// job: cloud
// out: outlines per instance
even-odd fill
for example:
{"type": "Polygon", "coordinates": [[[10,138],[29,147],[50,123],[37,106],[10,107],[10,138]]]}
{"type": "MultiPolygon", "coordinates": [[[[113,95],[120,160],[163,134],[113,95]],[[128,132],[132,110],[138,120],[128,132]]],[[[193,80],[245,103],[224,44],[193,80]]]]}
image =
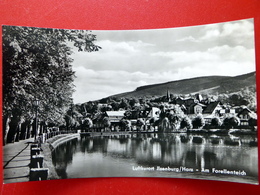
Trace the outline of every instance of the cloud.
{"type": "Polygon", "coordinates": [[[72,57],[74,58],[73,69],[76,73],[77,78],[75,79],[76,91],[73,97],[76,103],[100,99],[108,96],[133,90],[140,86],[200,76],[219,75],[228,75],[233,76],[250,72],[255,70],[254,30],[252,20],[244,20],[228,23],[213,24],[201,26],[170,29],[119,31],[97,31],[97,44],[102,47],[101,51],[89,53],[75,51],[72,57]]]}
{"type": "Polygon", "coordinates": [[[225,61],[232,61],[237,62],[237,63],[246,61],[250,65],[249,69],[253,67],[255,63],[254,58],[254,49],[248,49],[242,46],[231,47],[227,45],[222,45],[224,46],[218,46],[210,48],[209,48],[205,51],[199,51],[189,52],[185,51],[173,52],[159,52],[152,54],[152,55],[163,58],[167,58],[168,60],[168,64],[174,66],[182,66],[186,64],[186,65],[191,66],[195,66],[196,63],[203,62],[208,62],[209,64],[212,62],[219,62],[221,63],[225,61]]]}
{"type": "Polygon", "coordinates": [[[175,41],[179,42],[186,42],[184,41],[193,42],[198,42],[198,40],[197,40],[192,36],[191,35],[177,40],[175,41]]]}
{"type": "Polygon", "coordinates": [[[95,100],[112,95],[133,90],[138,86],[147,84],[145,81],[149,74],[138,72],[131,73],[126,71],[103,70],[95,70],[84,68],[86,67],[80,67],[74,68],[77,77],[75,80],[75,85],[77,86],[76,91],[74,94],[74,98],[79,102],[83,102],[89,100],[95,100]],[[80,94],[86,94],[83,96],[80,94]]]}
{"type": "Polygon", "coordinates": [[[217,38],[220,36],[220,32],[219,29],[216,29],[215,28],[207,30],[204,36],[199,39],[203,40],[207,40],[217,38]]]}
{"type": "Polygon", "coordinates": [[[212,43],[216,45],[219,45],[228,44],[231,46],[244,45],[245,47],[250,48],[254,47],[254,25],[253,20],[241,20],[239,21],[229,22],[217,24],[212,24],[203,26],[200,30],[201,35],[202,36],[198,37],[198,41],[202,41],[205,43],[212,43]]]}

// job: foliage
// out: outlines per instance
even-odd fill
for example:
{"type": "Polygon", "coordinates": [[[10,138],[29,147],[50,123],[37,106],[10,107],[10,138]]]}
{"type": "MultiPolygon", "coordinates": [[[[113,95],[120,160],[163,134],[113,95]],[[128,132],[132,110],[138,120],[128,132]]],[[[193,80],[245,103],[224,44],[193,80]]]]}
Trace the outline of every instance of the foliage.
{"type": "Polygon", "coordinates": [[[228,129],[236,127],[240,124],[240,119],[238,117],[234,116],[226,116],[228,117],[224,118],[223,122],[223,126],[228,129]]]}
{"type": "Polygon", "coordinates": [[[202,115],[200,114],[198,115],[194,118],[193,118],[192,122],[193,128],[198,129],[196,128],[201,128],[205,125],[205,121],[202,115]]]}
{"type": "Polygon", "coordinates": [[[250,118],[248,121],[250,127],[258,126],[257,125],[257,119],[255,118],[250,118]]]}
{"type": "Polygon", "coordinates": [[[83,128],[81,129],[86,131],[87,130],[93,126],[93,123],[91,119],[90,118],[87,118],[83,119],[81,127],[83,128]]]}
{"type": "Polygon", "coordinates": [[[122,119],[120,122],[121,129],[126,131],[130,131],[131,129],[131,121],[130,120],[122,119]]]}
{"type": "Polygon", "coordinates": [[[108,117],[104,117],[103,119],[103,123],[104,127],[110,127],[111,125],[111,123],[108,117]]]}
{"type": "Polygon", "coordinates": [[[145,124],[144,120],[142,118],[138,118],[140,119],[137,119],[136,125],[140,131],[142,128],[145,124]]]}
{"type": "Polygon", "coordinates": [[[193,128],[191,119],[187,116],[185,115],[181,121],[180,126],[181,129],[185,129],[184,128],[188,129],[192,129],[193,128]]]}
{"type": "Polygon", "coordinates": [[[215,117],[213,118],[212,118],[210,126],[211,124],[211,126],[216,128],[221,126],[222,124],[222,122],[219,117],[215,117]]]}
{"type": "Polygon", "coordinates": [[[102,48],[93,44],[97,37],[87,31],[83,31],[56,29],[50,29],[26,27],[8,26],[3,26],[3,97],[4,107],[3,111],[5,116],[12,116],[17,115],[18,118],[24,117],[29,119],[34,117],[36,108],[33,103],[37,100],[41,102],[37,105],[38,115],[41,120],[50,121],[62,122],[63,117],[72,101],[72,94],[74,89],[73,82],[75,76],[72,67],[72,61],[71,57],[72,52],[72,48],[68,46],[68,42],[72,42],[79,51],[97,51],[102,48]]]}
{"type": "Polygon", "coordinates": [[[168,118],[166,117],[164,117],[164,118],[159,121],[161,121],[159,125],[159,129],[162,133],[163,132],[170,130],[170,123],[168,118]]]}
{"type": "Polygon", "coordinates": [[[256,111],[256,88],[255,86],[251,86],[251,87],[242,88],[241,90],[235,93],[225,94],[219,94],[218,98],[218,102],[219,101],[224,104],[228,104],[232,106],[241,106],[243,105],[247,106],[250,110],[256,111]]]}
{"type": "Polygon", "coordinates": [[[180,128],[180,123],[183,117],[184,117],[184,113],[179,105],[174,105],[170,110],[166,111],[166,116],[169,120],[169,122],[173,129],[175,129],[175,130],[180,128]]]}

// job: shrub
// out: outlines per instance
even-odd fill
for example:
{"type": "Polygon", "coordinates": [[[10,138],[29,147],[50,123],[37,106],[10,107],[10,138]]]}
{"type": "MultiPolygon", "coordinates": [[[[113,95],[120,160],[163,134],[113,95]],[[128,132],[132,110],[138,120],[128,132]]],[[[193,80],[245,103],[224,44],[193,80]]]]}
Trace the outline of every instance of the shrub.
{"type": "Polygon", "coordinates": [[[187,116],[183,116],[185,117],[181,120],[180,127],[182,129],[187,128],[188,129],[192,129],[193,127],[191,119],[187,116]]]}
{"type": "Polygon", "coordinates": [[[192,121],[193,128],[197,128],[195,129],[199,128],[203,128],[201,127],[205,126],[205,121],[202,115],[197,115],[192,121]]]}

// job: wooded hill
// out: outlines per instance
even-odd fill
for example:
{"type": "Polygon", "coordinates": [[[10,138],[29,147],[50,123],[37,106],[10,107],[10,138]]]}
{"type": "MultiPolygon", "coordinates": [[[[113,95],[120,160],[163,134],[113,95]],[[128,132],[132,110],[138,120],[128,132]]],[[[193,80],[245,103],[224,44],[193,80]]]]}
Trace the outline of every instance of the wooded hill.
{"type": "Polygon", "coordinates": [[[144,97],[161,96],[166,94],[167,90],[173,94],[193,94],[197,93],[204,94],[212,94],[231,93],[240,91],[242,88],[255,86],[256,82],[256,73],[254,72],[232,77],[230,76],[206,76],[180,80],[157,84],[143,86],[136,88],[136,90],[129,92],[118,94],[111,96],[112,97],[122,98],[123,97],[127,98],[132,97],[144,97]]]}

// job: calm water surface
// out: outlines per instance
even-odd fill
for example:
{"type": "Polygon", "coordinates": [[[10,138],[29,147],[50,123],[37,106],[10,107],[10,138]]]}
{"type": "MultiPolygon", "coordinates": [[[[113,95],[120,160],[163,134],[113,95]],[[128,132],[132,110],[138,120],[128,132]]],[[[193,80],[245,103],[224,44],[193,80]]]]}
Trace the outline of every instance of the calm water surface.
{"type": "Polygon", "coordinates": [[[208,135],[201,135],[182,133],[170,133],[166,134],[148,133],[144,134],[119,135],[88,137],[84,137],[72,140],[56,148],[53,152],[53,162],[58,174],[62,178],[104,177],[160,177],[191,178],[217,180],[248,183],[258,183],[258,164],[256,136],[252,135],[235,136],[229,135],[224,136],[208,135]]]}

